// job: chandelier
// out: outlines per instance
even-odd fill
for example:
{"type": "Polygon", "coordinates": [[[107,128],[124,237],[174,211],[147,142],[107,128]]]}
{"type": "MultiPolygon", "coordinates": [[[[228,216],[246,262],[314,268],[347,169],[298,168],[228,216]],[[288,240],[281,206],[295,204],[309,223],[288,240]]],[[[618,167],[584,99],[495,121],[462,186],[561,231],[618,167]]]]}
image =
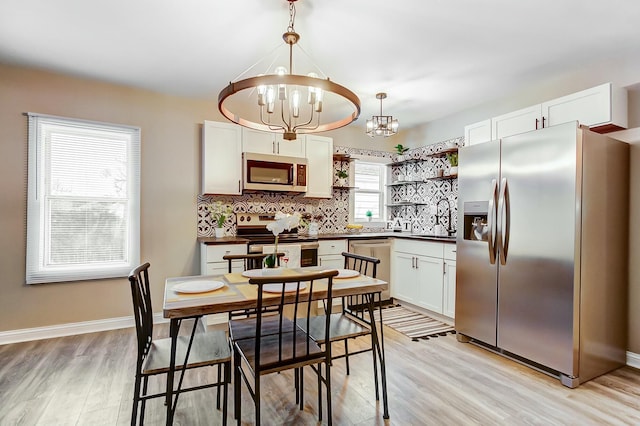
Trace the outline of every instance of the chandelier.
{"type": "Polygon", "coordinates": [[[326,78],[319,78],[315,71],[305,75],[294,74],[293,55],[293,48],[301,37],[294,29],[295,13],[295,0],[288,0],[290,20],[287,30],[282,37],[288,47],[289,59],[289,69],[279,66],[270,72],[232,82],[220,92],[218,99],[219,112],[229,120],[239,125],[261,131],[282,133],[285,140],[295,140],[298,134],[322,132],[346,126],[357,119],[360,113],[360,100],[352,91],[326,78]]]}
{"type": "Polygon", "coordinates": [[[394,135],[397,133],[399,126],[398,120],[393,118],[393,116],[384,116],[382,110],[382,101],[387,97],[387,93],[376,93],[376,98],[380,100],[380,115],[375,115],[366,122],[366,134],[371,137],[378,136],[382,136],[386,137],[394,135]]]}

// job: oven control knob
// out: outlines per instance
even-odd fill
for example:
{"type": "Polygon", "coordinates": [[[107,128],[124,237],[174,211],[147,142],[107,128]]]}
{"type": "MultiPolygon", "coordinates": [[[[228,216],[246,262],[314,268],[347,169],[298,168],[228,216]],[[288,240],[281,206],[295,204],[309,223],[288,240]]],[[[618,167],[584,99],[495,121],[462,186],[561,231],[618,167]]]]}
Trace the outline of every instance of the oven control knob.
{"type": "Polygon", "coordinates": [[[246,222],[250,222],[251,220],[251,216],[247,216],[246,220],[248,221],[246,222]]]}
{"type": "Polygon", "coordinates": [[[243,222],[245,219],[245,217],[241,215],[239,217],[240,222],[243,222]]]}

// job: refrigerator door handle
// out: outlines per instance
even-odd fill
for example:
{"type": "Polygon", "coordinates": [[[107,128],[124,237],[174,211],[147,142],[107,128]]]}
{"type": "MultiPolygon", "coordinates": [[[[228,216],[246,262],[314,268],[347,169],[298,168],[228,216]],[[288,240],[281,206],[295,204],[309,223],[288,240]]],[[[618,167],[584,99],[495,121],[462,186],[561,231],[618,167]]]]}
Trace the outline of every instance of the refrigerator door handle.
{"type": "Polygon", "coordinates": [[[500,264],[505,265],[507,261],[510,229],[510,201],[508,183],[507,179],[503,178],[501,182],[501,186],[498,209],[500,213],[499,221],[500,231],[498,240],[500,244],[499,250],[500,254],[500,264]]]}
{"type": "Polygon", "coordinates": [[[488,231],[488,242],[489,256],[490,264],[495,264],[496,260],[496,215],[496,208],[497,186],[497,182],[494,178],[492,181],[492,189],[491,196],[488,203],[487,225],[488,231]]]}

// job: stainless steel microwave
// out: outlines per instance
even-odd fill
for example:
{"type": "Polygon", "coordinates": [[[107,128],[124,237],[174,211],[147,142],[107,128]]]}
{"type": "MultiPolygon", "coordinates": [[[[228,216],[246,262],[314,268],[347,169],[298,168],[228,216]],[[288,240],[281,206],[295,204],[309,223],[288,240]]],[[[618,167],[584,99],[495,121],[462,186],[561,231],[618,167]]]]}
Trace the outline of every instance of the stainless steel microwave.
{"type": "Polygon", "coordinates": [[[284,191],[289,192],[306,192],[307,188],[307,162],[306,158],[293,157],[275,155],[252,153],[243,153],[243,186],[244,190],[284,191]]]}

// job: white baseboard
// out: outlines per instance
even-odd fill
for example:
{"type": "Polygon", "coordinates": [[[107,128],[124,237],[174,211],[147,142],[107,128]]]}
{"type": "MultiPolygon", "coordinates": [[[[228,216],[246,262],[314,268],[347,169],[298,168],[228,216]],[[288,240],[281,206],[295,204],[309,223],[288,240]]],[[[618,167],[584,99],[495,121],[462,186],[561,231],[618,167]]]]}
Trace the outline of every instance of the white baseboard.
{"type": "Polygon", "coordinates": [[[626,356],[627,354],[626,360],[626,364],[629,366],[640,369],[640,354],[638,354],[631,352],[627,351],[626,356]]]}
{"type": "MultiPolygon", "coordinates": [[[[57,325],[15,330],[0,332],[0,345],[37,340],[38,340],[104,331],[134,327],[135,325],[132,315],[127,317],[123,317],[73,323],[61,324],[57,325]]],[[[160,312],[154,315],[154,323],[168,322],[160,312]]]]}

